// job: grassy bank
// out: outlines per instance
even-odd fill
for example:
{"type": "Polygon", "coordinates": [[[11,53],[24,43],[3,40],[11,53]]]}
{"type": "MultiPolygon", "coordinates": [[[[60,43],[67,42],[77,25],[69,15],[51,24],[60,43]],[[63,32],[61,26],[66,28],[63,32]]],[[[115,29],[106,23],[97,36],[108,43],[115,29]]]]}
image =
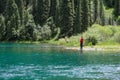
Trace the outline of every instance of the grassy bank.
{"type": "MultiPolygon", "coordinates": [[[[120,29],[120,26],[101,26],[96,24],[92,26],[93,27],[88,28],[88,30],[81,35],[83,35],[85,40],[84,45],[84,47],[91,47],[93,46],[97,48],[103,48],[108,49],[106,48],[111,49],[120,49],[120,31],[119,33],[120,29]],[[92,44],[95,43],[95,45],[92,44]],[[92,40],[91,38],[92,36],[92,40]]],[[[68,38],[69,37],[62,38],[56,41],[51,41],[53,40],[48,41],[48,43],[53,44],[65,46],[70,47],[79,47],[79,41],[81,34],[77,34],[79,35],[72,36],[68,38]]]]}
{"type": "MultiPolygon", "coordinates": [[[[120,49],[120,26],[101,26],[96,24],[91,27],[89,27],[87,31],[83,33],[84,34],[80,34],[72,36],[68,38],[69,37],[62,38],[60,39],[55,41],[55,40],[39,41],[16,41],[13,43],[38,43],[36,44],[44,43],[53,44],[62,46],[71,47],[79,47],[80,42],[79,44],[79,42],[81,35],[83,35],[84,39],[85,39],[84,43],[84,47],[86,48],[90,48],[92,47],[97,48],[101,48],[105,49],[112,50],[120,49]]],[[[6,41],[5,42],[6,44],[6,41]]]]}

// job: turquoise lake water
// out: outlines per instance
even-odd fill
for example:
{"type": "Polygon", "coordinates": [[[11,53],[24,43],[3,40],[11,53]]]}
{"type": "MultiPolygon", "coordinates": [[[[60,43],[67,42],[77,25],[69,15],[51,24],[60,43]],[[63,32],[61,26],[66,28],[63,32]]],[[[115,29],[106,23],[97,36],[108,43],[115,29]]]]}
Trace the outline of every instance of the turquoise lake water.
{"type": "Polygon", "coordinates": [[[0,43],[0,80],[120,80],[120,52],[95,52],[97,51],[91,52],[92,51],[86,52],[84,50],[82,54],[77,51],[68,50],[64,50],[64,48],[58,46],[43,44],[25,44],[7,43],[0,43]]]}

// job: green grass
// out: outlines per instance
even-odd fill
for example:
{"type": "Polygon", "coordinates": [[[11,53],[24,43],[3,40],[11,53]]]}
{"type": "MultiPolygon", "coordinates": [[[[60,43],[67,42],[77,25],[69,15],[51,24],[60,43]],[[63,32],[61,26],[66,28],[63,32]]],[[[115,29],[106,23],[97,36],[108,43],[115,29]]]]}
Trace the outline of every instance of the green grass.
{"type": "Polygon", "coordinates": [[[119,45],[120,47],[120,44],[114,41],[106,41],[104,42],[100,42],[96,45],[100,46],[104,46],[105,45],[110,46],[113,45],[111,46],[116,45],[116,46],[119,45]]]}
{"type": "MultiPolygon", "coordinates": [[[[104,46],[108,47],[112,48],[111,47],[115,46],[115,48],[119,47],[120,45],[120,43],[115,40],[114,35],[118,32],[120,31],[120,26],[108,26],[110,25],[106,26],[102,26],[95,24],[91,27],[90,28],[89,27],[87,31],[83,33],[83,36],[85,40],[84,45],[87,46],[92,46],[88,44],[86,44],[86,40],[89,36],[93,36],[96,37],[96,38],[98,42],[96,46],[99,47],[104,47],[104,46]]],[[[46,41],[51,44],[55,44],[65,46],[79,47],[79,40],[81,36],[81,34],[77,34],[79,35],[72,36],[69,38],[63,38],[56,41],[50,40],[51,41],[46,41]]],[[[120,38],[120,36],[118,36],[118,41],[120,38]]]]}
{"type": "MultiPolygon", "coordinates": [[[[118,35],[114,35],[120,31],[120,26],[103,26],[96,24],[95,24],[91,27],[89,27],[87,31],[82,34],[85,40],[84,42],[84,46],[86,47],[90,47],[93,45],[88,44],[90,43],[86,44],[86,40],[89,36],[93,36],[96,37],[96,38],[98,42],[94,47],[103,48],[111,48],[109,49],[114,48],[120,48],[120,42],[119,44],[120,40],[120,36],[118,35]]],[[[66,37],[67,38],[62,38],[58,40],[54,40],[38,41],[16,41],[16,43],[45,43],[58,45],[62,46],[73,47],[79,47],[79,40],[81,36],[81,34],[77,34],[79,35],[72,36],[68,38],[66,37]]]]}
{"type": "Polygon", "coordinates": [[[78,47],[79,45],[79,41],[80,35],[75,35],[77,36],[72,36],[69,38],[62,38],[56,41],[51,40],[46,42],[49,42],[47,43],[53,44],[65,46],[71,46],[78,47]]]}

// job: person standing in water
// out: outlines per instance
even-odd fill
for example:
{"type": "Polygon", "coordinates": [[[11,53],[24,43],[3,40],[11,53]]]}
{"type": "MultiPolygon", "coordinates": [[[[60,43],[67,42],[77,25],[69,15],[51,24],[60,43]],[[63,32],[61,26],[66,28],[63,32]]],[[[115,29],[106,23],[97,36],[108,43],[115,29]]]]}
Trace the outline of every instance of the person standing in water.
{"type": "Polygon", "coordinates": [[[81,36],[80,41],[80,50],[82,53],[83,47],[84,40],[83,36],[81,36]]]}

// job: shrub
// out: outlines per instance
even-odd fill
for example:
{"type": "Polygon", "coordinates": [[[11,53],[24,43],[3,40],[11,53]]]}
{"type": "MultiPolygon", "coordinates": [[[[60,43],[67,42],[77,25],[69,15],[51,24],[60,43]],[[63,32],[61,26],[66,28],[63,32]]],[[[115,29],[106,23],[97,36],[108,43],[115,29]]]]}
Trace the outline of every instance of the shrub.
{"type": "Polygon", "coordinates": [[[90,37],[86,38],[85,44],[88,45],[96,45],[97,43],[97,39],[93,36],[88,36],[90,37]]]}
{"type": "Polygon", "coordinates": [[[119,44],[120,42],[120,32],[116,32],[113,37],[114,41],[118,42],[119,44]]]}
{"type": "Polygon", "coordinates": [[[120,25],[120,16],[118,16],[117,21],[118,25],[120,25]]]}
{"type": "Polygon", "coordinates": [[[91,27],[89,28],[88,29],[84,34],[84,35],[87,39],[89,36],[93,36],[96,37],[97,41],[99,42],[109,40],[113,34],[113,32],[110,27],[111,26],[102,26],[95,24],[91,27]]]}

